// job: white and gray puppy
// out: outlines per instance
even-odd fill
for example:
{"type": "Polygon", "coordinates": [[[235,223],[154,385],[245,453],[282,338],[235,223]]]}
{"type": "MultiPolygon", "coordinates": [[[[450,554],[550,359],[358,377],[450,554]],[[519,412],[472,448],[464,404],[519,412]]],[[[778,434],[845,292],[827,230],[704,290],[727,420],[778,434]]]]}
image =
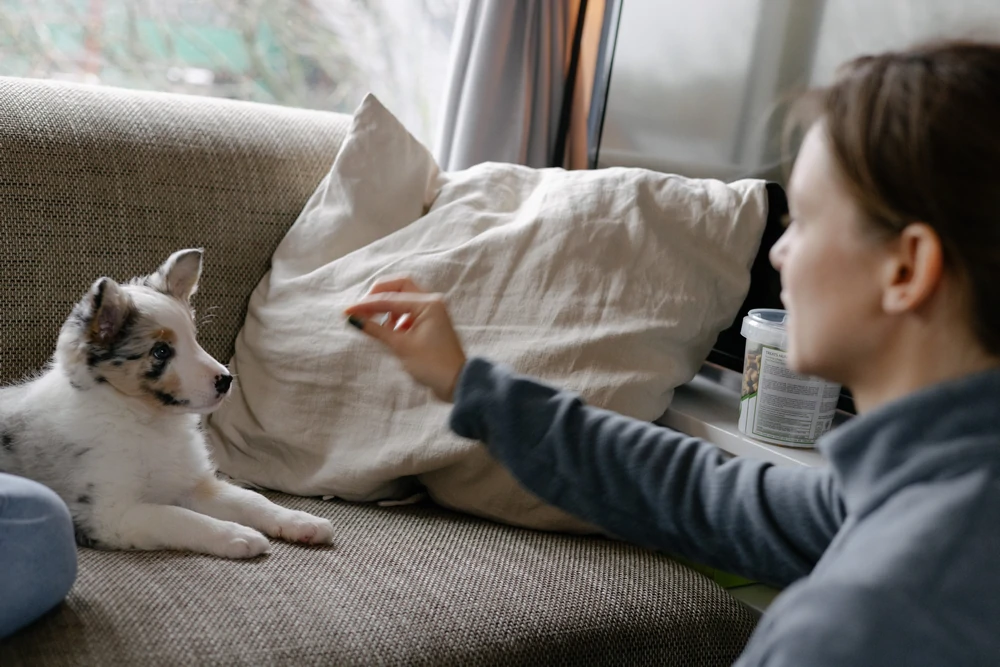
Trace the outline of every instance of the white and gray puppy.
{"type": "Polygon", "coordinates": [[[217,479],[199,419],[218,407],[228,394],[233,377],[197,343],[194,313],[189,303],[201,274],[202,250],[192,249],[176,252],[154,273],[120,285],[108,277],[97,280],[63,324],[52,361],[42,374],[18,385],[0,389],[0,471],[31,478],[55,490],[70,507],[79,544],[107,549],[188,550],[230,558],[250,558],[269,551],[268,536],[309,544],[331,543],[333,535],[330,521],[278,506],[259,494],[217,479]]]}

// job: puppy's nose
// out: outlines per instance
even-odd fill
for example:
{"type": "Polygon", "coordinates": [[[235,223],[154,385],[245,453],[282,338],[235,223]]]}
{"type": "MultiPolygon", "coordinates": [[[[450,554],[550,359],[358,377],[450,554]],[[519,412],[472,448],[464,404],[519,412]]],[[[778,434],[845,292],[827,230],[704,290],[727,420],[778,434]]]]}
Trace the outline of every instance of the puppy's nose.
{"type": "Polygon", "coordinates": [[[233,380],[232,375],[226,374],[216,376],[215,381],[215,388],[218,394],[225,394],[229,389],[233,380]]]}

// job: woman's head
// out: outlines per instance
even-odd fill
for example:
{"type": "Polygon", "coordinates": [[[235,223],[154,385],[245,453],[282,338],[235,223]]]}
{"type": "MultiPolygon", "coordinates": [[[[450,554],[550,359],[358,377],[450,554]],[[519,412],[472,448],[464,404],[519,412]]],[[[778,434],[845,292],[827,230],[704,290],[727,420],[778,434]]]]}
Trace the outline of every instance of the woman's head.
{"type": "Polygon", "coordinates": [[[845,64],[832,85],[803,96],[798,109],[812,116],[789,184],[792,225],[772,251],[772,261],[782,274],[783,298],[790,313],[791,360],[794,368],[851,383],[853,359],[863,364],[895,343],[902,331],[911,336],[951,325],[969,332],[969,340],[990,356],[1000,357],[1000,291],[994,283],[1000,273],[1000,45],[950,42],[860,58],[845,64]]]}

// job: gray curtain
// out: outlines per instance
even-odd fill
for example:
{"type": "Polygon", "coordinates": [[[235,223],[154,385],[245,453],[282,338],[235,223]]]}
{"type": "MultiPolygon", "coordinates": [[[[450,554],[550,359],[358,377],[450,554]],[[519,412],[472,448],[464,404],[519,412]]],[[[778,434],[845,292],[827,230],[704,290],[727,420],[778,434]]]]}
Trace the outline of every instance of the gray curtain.
{"type": "Polygon", "coordinates": [[[459,8],[451,52],[451,63],[435,153],[443,170],[458,170],[486,161],[509,162],[535,167],[549,167],[556,139],[574,21],[579,0],[463,0],[459,8]]]}

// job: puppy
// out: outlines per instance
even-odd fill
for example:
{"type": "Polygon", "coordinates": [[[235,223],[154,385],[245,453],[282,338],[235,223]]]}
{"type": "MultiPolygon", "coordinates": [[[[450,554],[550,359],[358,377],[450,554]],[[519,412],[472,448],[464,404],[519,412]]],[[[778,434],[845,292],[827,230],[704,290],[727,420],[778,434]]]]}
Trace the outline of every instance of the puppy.
{"type": "Polygon", "coordinates": [[[251,558],[269,551],[268,536],[309,544],[324,544],[333,541],[330,521],[275,505],[259,494],[217,479],[200,424],[200,416],[217,408],[229,393],[233,377],[197,343],[194,313],[189,300],[196,290],[202,267],[202,250],[190,249],[176,252],[154,273],[122,285],[107,277],[97,280],[63,324],[52,361],[43,373],[21,384],[0,389],[0,471],[31,478],[55,490],[69,506],[79,544],[103,549],[186,550],[228,558],[251,558]]]}

